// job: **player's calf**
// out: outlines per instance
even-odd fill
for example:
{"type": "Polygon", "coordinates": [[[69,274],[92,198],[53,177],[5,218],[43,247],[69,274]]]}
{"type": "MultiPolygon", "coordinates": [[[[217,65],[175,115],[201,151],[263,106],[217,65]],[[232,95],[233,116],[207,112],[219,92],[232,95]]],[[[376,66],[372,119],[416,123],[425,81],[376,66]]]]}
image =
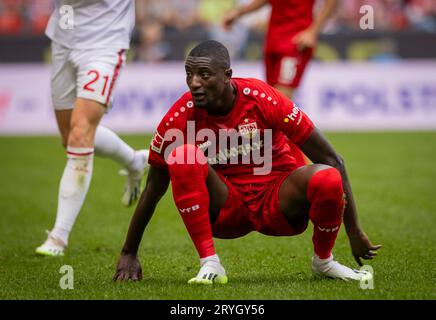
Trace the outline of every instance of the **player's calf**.
{"type": "Polygon", "coordinates": [[[310,203],[309,216],[314,225],[313,240],[315,254],[319,256],[322,260],[329,258],[342,222],[343,211],[345,202],[341,176],[338,170],[334,168],[328,168],[317,172],[310,178],[307,190],[307,198],[310,203]]]}
{"type": "Polygon", "coordinates": [[[215,254],[209,215],[209,195],[206,184],[206,180],[208,173],[208,166],[203,153],[202,158],[198,162],[197,155],[198,147],[191,145],[183,145],[174,149],[167,159],[174,200],[176,205],[193,242],[201,259],[215,254]],[[188,160],[190,156],[193,160],[191,164],[188,160]]]}

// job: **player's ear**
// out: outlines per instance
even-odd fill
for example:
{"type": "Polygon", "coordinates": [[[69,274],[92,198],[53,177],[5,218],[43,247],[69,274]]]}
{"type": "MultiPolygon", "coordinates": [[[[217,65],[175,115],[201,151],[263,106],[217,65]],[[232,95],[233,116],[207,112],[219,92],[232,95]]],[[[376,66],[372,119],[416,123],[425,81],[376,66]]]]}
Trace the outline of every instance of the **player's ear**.
{"type": "Polygon", "coordinates": [[[230,80],[230,79],[232,76],[232,70],[230,67],[228,70],[227,68],[224,72],[225,75],[228,80],[230,80]]]}

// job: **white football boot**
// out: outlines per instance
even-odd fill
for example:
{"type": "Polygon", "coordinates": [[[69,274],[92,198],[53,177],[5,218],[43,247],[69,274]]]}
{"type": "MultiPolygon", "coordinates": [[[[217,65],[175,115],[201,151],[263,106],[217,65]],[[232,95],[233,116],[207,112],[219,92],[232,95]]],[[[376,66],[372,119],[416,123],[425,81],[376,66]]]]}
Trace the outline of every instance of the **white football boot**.
{"type": "Polygon", "coordinates": [[[222,284],[226,284],[228,281],[225,270],[219,261],[213,260],[207,260],[201,267],[196,277],[193,278],[188,281],[188,284],[199,284],[210,285],[214,283],[222,284]]]}
{"type": "Polygon", "coordinates": [[[372,279],[372,274],[369,272],[361,270],[355,270],[341,264],[333,259],[333,255],[326,259],[320,259],[316,254],[312,259],[312,270],[316,275],[324,277],[336,279],[340,279],[346,281],[352,280],[363,281],[367,281],[372,279]]]}
{"type": "Polygon", "coordinates": [[[66,244],[61,240],[52,236],[47,230],[48,235],[47,239],[42,245],[37,248],[36,247],[35,253],[40,255],[57,257],[58,256],[64,256],[64,249],[66,248],[66,244]]]}
{"type": "Polygon", "coordinates": [[[146,168],[148,165],[149,151],[150,150],[147,149],[143,150],[135,151],[135,157],[137,157],[134,161],[138,161],[137,170],[132,170],[132,171],[125,169],[121,170],[119,174],[127,176],[127,180],[125,186],[121,201],[125,207],[129,207],[135,203],[138,199],[140,197],[142,180],[146,168]]]}

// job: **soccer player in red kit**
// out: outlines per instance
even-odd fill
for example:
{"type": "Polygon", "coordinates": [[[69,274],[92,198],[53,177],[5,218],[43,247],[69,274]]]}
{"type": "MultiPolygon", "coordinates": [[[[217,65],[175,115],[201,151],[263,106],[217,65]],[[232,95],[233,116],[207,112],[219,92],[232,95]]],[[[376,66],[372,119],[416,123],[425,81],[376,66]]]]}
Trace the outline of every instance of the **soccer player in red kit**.
{"type": "MultiPolygon", "coordinates": [[[[319,33],[336,5],[337,0],[324,0],[323,4],[315,18],[313,18],[313,9],[315,0],[253,0],[247,4],[234,9],[227,14],[222,21],[225,28],[229,28],[236,20],[245,15],[257,10],[269,3],[271,6],[271,12],[265,41],[264,54],[264,60],[267,83],[273,86],[289,98],[292,99],[294,91],[299,85],[305,69],[313,54],[319,33]]],[[[290,146],[296,158],[298,165],[303,165],[307,163],[299,150],[294,144],[290,143],[290,146]]]]}
{"type": "Polygon", "coordinates": [[[302,233],[307,227],[309,219],[314,225],[313,237],[314,251],[312,262],[312,272],[326,277],[357,280],[370,279],[371,274],[351,269],[333,260],[332,250],[343,218],[354,256],[360,265],[360,258],[373,259],[379,246],[373,246],[358,224],[357,213],[343,161],[306,115],[286,97],[274,88],[259,80],[253,79],[233,78],[228,51],[220,42],[207,41],[200,44],[191,51],[185,62],[186,78],[189,89],[170,109],[157,128],[150,146],[149,172],[146,186],[134,214],[113,280],[138,280],[142,278],[142,272],[137,253],[143,232],[151,217],[158,202],[166,191],[171,180],[174,201],[200,257],[200,271],[188,283],[200,284],[227,283],[227,275],[215,250],[213,238],[237,238],[254,231],[273,236],[292,236],[302,233]],[[284,136],[303,150],[315,164],[298,167],[284,136]]]}

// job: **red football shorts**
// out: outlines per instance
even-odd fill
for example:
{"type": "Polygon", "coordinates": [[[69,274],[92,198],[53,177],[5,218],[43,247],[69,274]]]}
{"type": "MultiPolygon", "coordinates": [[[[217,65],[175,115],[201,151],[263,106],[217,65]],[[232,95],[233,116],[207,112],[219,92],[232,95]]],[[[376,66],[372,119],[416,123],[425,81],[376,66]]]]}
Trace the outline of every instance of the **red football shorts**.
{"type": "Polygon", "coordinates": [[[296,48],[287,54],[275,53],[266,53],[264,59],[266,74],[266,82],[272,86],[277,85],[294,88],[298,87],[305,69],[313,54],[313,49],[306,49],[302,51],[298,51],[296,48]]]}
{"type": "Polygon", "coordinates": [[[212,226],[213,236],[219,238],[237,238],[245,235],[252,231],[256,231],[266,235],[277,236],[291,236],[299,234],[305,231],[308,224],[308,220],[302,221],[295,225],[291,226],[286,219],[280,207],[279,200],[279,188],[289,174],[284,174],[267,185],[259,186],[248,185],[243,187],[238,187],[234,185],[220,176],[227,186],[229,190],[229,196],[224,206],[221,210],[218,219],[212,226]]]}

